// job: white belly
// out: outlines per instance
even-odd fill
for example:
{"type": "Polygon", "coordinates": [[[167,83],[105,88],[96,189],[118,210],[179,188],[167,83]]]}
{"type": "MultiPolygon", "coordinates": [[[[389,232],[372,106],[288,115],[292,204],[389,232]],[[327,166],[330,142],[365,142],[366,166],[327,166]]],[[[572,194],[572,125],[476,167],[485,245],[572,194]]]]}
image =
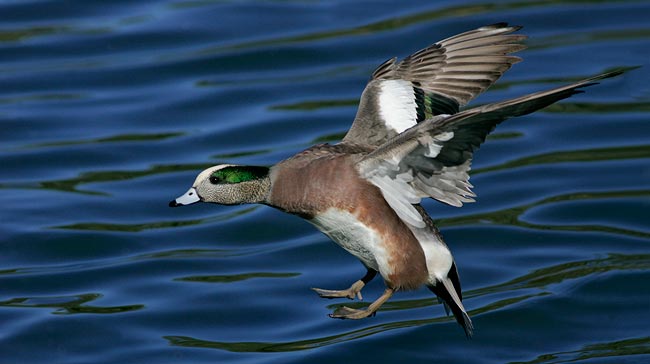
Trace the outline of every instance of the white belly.
{"type": "Polygon", "coordinates": [[[345,211],[333,208],[330,208],[309,221],[344,249],[359,259],[368,267],[379,271],[383,276],[387,276],[390,272],[390,268],[387,261],[387,256],[382,239],[376,232],[370,229],[360,222],[355,215],[345,211]]]}

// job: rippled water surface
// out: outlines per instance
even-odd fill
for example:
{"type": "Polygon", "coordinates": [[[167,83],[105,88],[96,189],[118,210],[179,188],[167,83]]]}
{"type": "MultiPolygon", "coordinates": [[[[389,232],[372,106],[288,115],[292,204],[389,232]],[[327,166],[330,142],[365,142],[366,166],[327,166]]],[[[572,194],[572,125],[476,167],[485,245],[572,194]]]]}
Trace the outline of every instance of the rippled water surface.
{"type": "MultiPolygon", "coordinates": [[[[0,0],[0,261],[0,355],[2,363],[336,363],[392,362],[417,363],[649,363],[650,357],[650,3],[646,1],[471,1],[350,2],[346,1],[52,1],[0,0]],[[458,210],[429,200],[425,203],[453,251],[460,270],[467,307],[476,325],[475,337],[470,341],[427,290],[399,293],[372,319],[340,322],[326,315],[344,301],[319,299],[309,287],[344,288],[363,274],[363,267],[306,222],[264,206],[197,206],[169,209],[167,202],[185,191],[202,168],[222,162],[270,165],[317,142],[336,142],[350,126],[360,94],[372,70],[390,56],[403,56],[445,37],[499,20],[523,25],[529,48],[518,54],[525,58],[474,104],[506,99],[620,67],[642,66],[539,113],[502,123],[475,156],[472,179],[479,200],[458,210]]],[[[378,278],[365,289],[363,305],[380,295],[384,287],[378,278]]]]}

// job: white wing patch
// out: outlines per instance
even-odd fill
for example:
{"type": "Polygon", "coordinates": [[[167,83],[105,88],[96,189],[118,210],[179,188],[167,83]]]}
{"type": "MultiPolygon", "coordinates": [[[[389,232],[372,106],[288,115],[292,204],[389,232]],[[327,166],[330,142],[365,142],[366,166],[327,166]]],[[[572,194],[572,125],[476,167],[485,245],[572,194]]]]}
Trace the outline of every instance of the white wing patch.
{"type": "Polygon", "coordinates": [[[380,115],[385,122],[386,126],[399,134],[417,124],[417,108],[414,91],[410,81],[400,80],[383,80],[380,84],[380,92],[378,100],[380,115]]]}

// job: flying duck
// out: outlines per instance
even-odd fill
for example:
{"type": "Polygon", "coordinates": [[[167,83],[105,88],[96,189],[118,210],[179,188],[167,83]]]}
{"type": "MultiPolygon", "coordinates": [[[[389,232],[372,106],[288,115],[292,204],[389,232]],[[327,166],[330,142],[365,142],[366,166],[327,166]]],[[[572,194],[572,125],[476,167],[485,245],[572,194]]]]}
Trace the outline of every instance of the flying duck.
{"type": "Polygon", "coordinates": [[[213,166],[201,172],[187,192],[169,203],[172,208],[202,201],[226,205],[261,203],[306,219],[340,246],[359,259],[366,269],[365,275],[345,290],[312,289],[323,298],[362,298],[361,289],[379,273],[385,282],[385,292],[365,309],[355,309],[343,306],[330,313],[331,318],[360,319],[373,315],[396,291],[417,289],[423,285],[430,289],[453,315],[469,338],[473,332],[473,324],[463,304],[459,275],[452,254],[432,220],[420,203],[423,198],[432,198],[446,204],[459,207],[474,200],[468,173],[474,152],[498,124],[508,118],[528,114],[574,94],[598,80],[618,75],[623,71],[605,73],[568,85],[496,103],[461,110],[467,103],[489,87],[521,58],[509,54],[526,48],[522,43],[526,36],[514,33],[522,27],[498,23],[459,34],[438,42],[399,61],[394,58],[387,60],[374,71],[362,94],[354,122],[340,143],[315,145],[271,167],[224,164],[213,166]]]}

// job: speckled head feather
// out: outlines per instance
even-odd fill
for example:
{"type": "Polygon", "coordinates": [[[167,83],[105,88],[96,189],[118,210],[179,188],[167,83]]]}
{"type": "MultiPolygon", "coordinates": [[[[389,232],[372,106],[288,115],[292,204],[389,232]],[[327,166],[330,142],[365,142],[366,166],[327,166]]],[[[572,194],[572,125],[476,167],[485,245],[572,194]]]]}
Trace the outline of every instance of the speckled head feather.
{"type": "Polygon", "coordinates": [[[202,201],[220,204],[229,205],[248,203],[262,203],[266,201],[270,189],[269,168],[261,166],[245,166],[226,164],[209,167],[200,173],[194,182],[193,187],[202,201]]]}

